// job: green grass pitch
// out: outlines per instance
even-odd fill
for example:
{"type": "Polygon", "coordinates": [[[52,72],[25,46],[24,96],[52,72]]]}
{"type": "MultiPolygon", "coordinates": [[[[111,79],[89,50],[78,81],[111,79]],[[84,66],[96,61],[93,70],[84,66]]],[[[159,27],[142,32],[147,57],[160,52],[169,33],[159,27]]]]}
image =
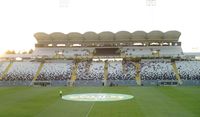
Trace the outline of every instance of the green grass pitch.
{"type": "Polygon", "coordinates": [[[200,117],[200,87],[0,87],[0,117],[200,117]],[[98,92],[107,93],[116,93],[129,94],[134,96],[134,98],[129,100],[112,102],[80,102],[68,101],[62,100],[59,96],[59,90],[62,90],[64,95],[66,94],[83,93],[100,93],[98,92]]]}

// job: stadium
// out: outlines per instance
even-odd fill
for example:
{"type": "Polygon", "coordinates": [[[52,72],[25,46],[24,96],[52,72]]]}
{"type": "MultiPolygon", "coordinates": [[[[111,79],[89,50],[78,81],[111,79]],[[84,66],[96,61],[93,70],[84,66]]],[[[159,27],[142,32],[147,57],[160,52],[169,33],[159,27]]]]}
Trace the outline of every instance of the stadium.
{"type": "MultiPolygon", "coordinates": [[[[166,117],[170,116],[177,117],[200,117],[200,99],[199,87],[200,83],[200,68],[199,53],[184,53],[179,39],[181,32],[174,30],[163,32],[158,30],[154,30],[149,32],[141,31],[136,31],[132,32],[126,31],[121,31],[115,32],[105,31],[98,33],[90,31],[82,34],[78,32],[71,32],[67,34],[56,32],[48,34],[43,32],[38,32],[34,34],[36,40],[35,49],[31,54],[7,54],[1,57],[0,66],[0,116],[27,116],[36,116],[85,117],[166,117]],[[60,98],[59,91],[61,91],[61,96],[71,94],[98,93],[105,93],[124,94],[131,95],[133,98],[127,100],[111,101],[101,101],[110,96],[100,95],[99,97],[89,96],[79,96],[84,99],[94,98],[95,100],[76,101],[64,100],[60,98]],[[97,98],[101,100],[97,102],[97,98]]],[[[118,97],[112,95],[111,97],[118,97]]]]}

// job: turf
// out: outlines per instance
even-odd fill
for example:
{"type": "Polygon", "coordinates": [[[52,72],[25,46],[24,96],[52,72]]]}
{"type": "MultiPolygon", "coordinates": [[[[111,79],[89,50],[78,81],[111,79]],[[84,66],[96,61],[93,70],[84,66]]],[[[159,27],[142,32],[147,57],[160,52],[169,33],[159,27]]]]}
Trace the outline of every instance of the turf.
{"type": "Polygon", "coordinates": [[[0,87],[0,117],[200,117],[200,87],[72,87],[46,87],[44,88],[40,87],[0,87]],[[59,90],[63,90],[63,94],[82,93],[100,92],[109,93],[118,93],[134,95],[136,97],[130,100],[111,102],[80,102],[68,101],[62,100],[59,96],[59,90]]]}

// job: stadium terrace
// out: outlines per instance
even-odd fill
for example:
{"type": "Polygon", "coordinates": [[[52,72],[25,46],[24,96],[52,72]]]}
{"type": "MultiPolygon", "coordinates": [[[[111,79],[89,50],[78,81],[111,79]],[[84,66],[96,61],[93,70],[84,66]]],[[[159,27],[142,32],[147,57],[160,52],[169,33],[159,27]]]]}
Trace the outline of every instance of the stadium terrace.
{"type": "Polygon", "coordinates": [[[41,32],[35,33],[34,36],[38,42],[35,45],[35,50],[29,54],[6,54],[1,57],[0,66],[0,86],[30,86],[34,85],[45,86],[134,86],[138,85],[141,86],[154,85],[158,86],[165,85],[200,85],[200,62],[198,59],[200,55],[199,53],[184,53],[182,50],[181,43],[179,40],[181,33],[175,30],[164,32],[156,30],[151,32],[137,31],[133,32],[121,31],[115,33],[106,31],[100,33],[90,32],[86,32],[83,34],[76,32],[72,32],[67,34],[56,32],[49,34],[41,32]]]}

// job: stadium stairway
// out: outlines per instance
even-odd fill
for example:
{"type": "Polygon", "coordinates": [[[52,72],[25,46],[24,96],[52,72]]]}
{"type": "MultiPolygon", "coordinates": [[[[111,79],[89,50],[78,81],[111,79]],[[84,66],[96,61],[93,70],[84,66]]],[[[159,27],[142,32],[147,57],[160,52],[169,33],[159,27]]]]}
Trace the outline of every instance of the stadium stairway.
{"type": "Polygon", "coordinates": [[[40,66],[39,66],[37,71],[31,83],[32,84],[35,80],[36,82],[37,77],[38,77],[44,65],[43,61],[41,64],[40,62],[40,66]]]}
{"type": "Polygon", "coordinates": [[[12,63],[11,61],[4,71],[2,75],[2,77],[0,77],[0,80],[2,80],[8,72],[12,66],[13,65],[13,61],[12,63]]]}
{"type": "Polygon", "coordinates": [[[175,72],[176,78],[178,81],[178,82],[180,85],[183,84],[182,80],[180,78],[178,70],[176,66],[175,62],[172,62],[173,71],[175,72]]]}
{"type": "Polygon", "coordinates": [[[78,63],[75,63],[75,67],[74,65],[71,78],[70,85],[71,86],[73,86],[74,82],[75,83],[77,72],[78,67],[78,63]]]}
{"type": "Polygon", "coordinates": [[[141,85],[140,70],[140,64],[139,63],[135,63],[136,69],[136,81],[137,85],[141,85]]]}
{"type": "Polygon", "coordinates": [[[86,65],[86,72],[89,73],[91,64],[92,64],[92,61],[89,61],[86,65]]]}
{"type": "Polygon", "coordinates": [[[124,75],[126,73],[125,66],[125,65],[122,61],[122,68],[124,75]]]}
{"type": "Polygon", "coordinates": [[[106,82],[108,78],[108,63],[109,62],[105,61],[104,68],[104,83],[106,87],[106,82]]]}
{"type": "Polygon", "coordinates": [[[53,55],[54,60],[55,58],[59,58],[57,54],[55,55],[53,55]]]}
{"type": "Polygon", "coordinates": [[[93,58],[94,57],[94,53],[93,55],[94,52],[90,52],[89,55],[90,58],[93,58]]]}

